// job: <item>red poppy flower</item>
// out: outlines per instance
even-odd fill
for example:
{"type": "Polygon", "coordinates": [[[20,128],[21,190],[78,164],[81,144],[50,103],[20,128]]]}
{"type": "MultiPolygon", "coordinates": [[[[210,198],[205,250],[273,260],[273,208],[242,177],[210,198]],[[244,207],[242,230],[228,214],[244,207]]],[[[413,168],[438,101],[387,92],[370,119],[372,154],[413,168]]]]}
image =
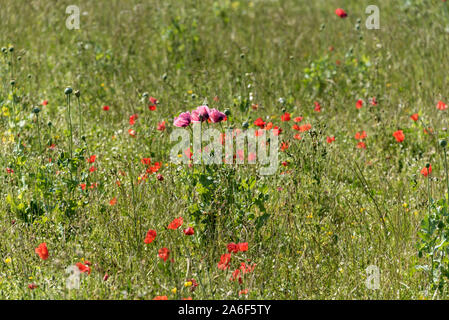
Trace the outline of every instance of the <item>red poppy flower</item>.
{"type": "Polygon", "coordinates": [[[7,166],[6,171],[9,175],[10,174],[14,173],[14,170],[8,167],[7,166]]]}
{"type": "Polygon", "coordinates": [[[43,107],[44,106],[48,105],[48,100],[44,100],[42,103],[43,107]]]}
{"type": "Polygon", "coordinates": [[[355,135],[355,139],[357,140],[361,140],[366,138],[367,136],[366,131],[361,131],[363,132],[357,132],[355,135]]]}
{"type": "Polygon", "coordinates": [[[228,252],[231,253],[237,253],[239,250],[239,246],[237,244],[233,243],[229,243],[227,246],[228,252]]]}
{"type": "Polygon", "coordinates": [[[28,285],[28,288],[31,290],[33,290],[38,287],[36,284],[32,283],[28,285]]]}
{"type": "Polygon", "coordinates": [[[90,267],[79,262],[75,264],[82,273],[87,273],[89,276],[91,272],[91,268],[90,267]]]}
{"type": "Polygon", "coordinates": [[[42,260],[47,260],[49,255],[49,253],[45,242],[40,244],[39,245],[36,249],[35,247],[35,251],[39,256],[42,260]]]}
{"type": "Polygon", "coordinates": [[[300,117],[296,117],[294,118],[294,122],[301,122],[303,119],[303,117],[299,116],[300,117]]]}
{"type": "Polygon", "coordinates": [[[162,131],[164,131],[166,128],[165,121],[161,121],[163,122],[159,122],[157,128],[157,130],[162,131]]]}
{"type": "Polygon", "coordinates": [[[130,136],[135,137],[136,135],[136,131],[132,129],[129,129],[128,132],[130,136]]]}
{"type": "Polygon", "coordinates": [[[142,158],[141,160],[142,164],[149,166],[151,163],[151,158],[142,158]]]}
{"type": "Polygon", "coordinates": [[[166,296],[157,296],[152,299],[154,300],[168,300],[168,297],[166,296]]]}
{"type": "Polygon", "coordinates": [[[438,101],[437,106],[436,105],[437,109],[442,110],[443,110],[447,109],[447,105],[441,101],[438,101]]]}
{"type": "Polygon", "coordinates": [[[194,229],[192,227],[188,227],[188,228],[183,230],[184,234],[187,235],[193,235],[194,233],[194,229]]]}
{"type": "Polygon", "coordinates": [[[155,111],[157,107],[155,106],[157,105],[149,105],[149,107],[148,107],[150,111],[155,111]]]}
{"type": "Polygon", "coordinates": [[[88,163],[94,163],[96,159],[96,155],[91,155],[87,160],[88,163]]]}
{"type": "Polygon", "coordinates": [[[83,191],[86,189],[86,184],[85,183],[81,183],[80,186],[83,191]]]}
{"type": "Polygon", "coordinates": [[[425,177],[427,177],[430,173],[431,175],[432,169],[431,164],[430,166],[429,164],[429,168],[424,167],[421,171],[421,174],[425,177]]]}
{"type": "Polygon", "coordinates": [[[371,105],[376,106],[377,105],[377,101],[375,97],[372,97],[370,100],[371,105]]]}
{"type": "Polygon", "coordinates": [[[153,105],[157,104],[158,102],[159,101],[155,98],[151,96],[149,98],[149,102],[153,105]]]}
{"type": "Polygon", "coordinates": [[[138,118],[138,114],[134,114],[130,116],[129,119],[129,123],[130,125],[134,125],[135,124],[135,120],[138,118]]]}
{"type": "Polygon", "coordinates": [[[366,144],[363,142],[358,142],[357,144],[357,148],[360,149],[366,149],[366,144]]]}
{"type": "Polygon", "coordinates": [[[314,111],[319,112],[321,112],[321,107],[319,103],[318,102],[314,102],[315,106],[314,111]]]}
{"type": "Polygon", "coordinates": [[[229,268],[229,264],[231,260],[231,254],[229,253],[228,253],[221,255],[220,260],[220,262],[218,264],[218,268],[221,270],[225,270],[229,268]]]}
{"type": "Polygon", "coordinates": [[[109,202],[110,205],[112,206],[116,205],[117,201],[116,197],[112,198],[109,202]]]}
{"type": "Polygon", "coordinates": [[[266,123],[264,122],[262,118],[259,118],[254,121],[254,125],[255,125],[261,128],[262,129],[263,129],[266,123]]]}
{"type": "Polygon", "coordinates": [[[107,106],[103,106],[103,110],[105,111],[109,111],[110,109],[110,107],[106,105],[107,106]]]}
{"type": "Polygon", "coordinates": [[[393,133],[394,138],[395,136],[396,141],[400,143],[403,142],[405,137],[402,130],[397,130],[397,131],[393,133]]]}
{"type": "Polygon", "coordinates": [[[335,141],[335,137],[334,136],[330,137],[328,135],[326,139],[327,143],[329,143],[330,144],[335,141]]]}
{"type": "Polygon", "coordinates": [[[170,253],[170,250],[164,247],[165,248],[161,248],[158,252],[159,258],[161,258],[165,263],[168,258],[170,253]]]}
{"type": "Polygon", "coordinates": [[[90,173],[91,172],[94,172],[98,169],[94,166],[93,166],[89,168],[90,173]]]}
{"type": "Polygon", "coordinates": [[[281,146],[281,150],[284,151],[288,149],[289,148],[289,144],[286,142],[282,142],[281,146]]]}
{"type": "Polygon", "coordinates": [[[419,117],[418,113],[416,113],[410,116],[410,118],[414,121],[416,122],[419,118],[419,117]]]}
{"type": "Polygon", "coordinates": [[[180,227],[183,223],[183,218],[181,217],[177,218],[176,218],[168,225],[168,229],[170,229],[174,230],[180,227]]]}
{"type": "Polygon", "coordinates": [[[357,109],[361,109],[363,105],[363,100],[361,100],[359,99],[356,103],[356,107],[357,109]]]}
{"type": "Polygon", "coordinates": [[[290,114],[286,112],[281,116],[281,121],[289,121],[291,118],[290,114]]]}
{"type": "Polygon", "coordinates": [[[311,129],[312,128],[311,124],[307,124],[300,126],[299,129],[300,132],[305,132],[311,129]]]}
{"type": "Polygon", "coordinates": [[[109,277],[108,273],[106,273],[103,278],[103,281],[107,281],[109,277]]]}
{"type": "Polygon", "coordinates": [[[155,239],[157,235],[157,232],[154,230],[150,229],[150,231],[149,229],[144,240],[144,243],[148,244],[152,243],[155,239]]]}
{"type": "Polygon", "coordinates": [[[303,138],[299,135],[301,134],[295,134],[294,137],[294,139],[299,140],[301,140],[303,138]]]}
{"type": "Polygon", "coordinates": [[[242,243],[239,243],[238,246],[239,251],[244,252],[248,250],[248,243],[246,242],[242,243]]]}
{"type": "Polygon", "coordinates": [[[345,18],[347,17],[347,13],[342,9],[341,8],[337,8],[335,11],[336,14],[341,18],[345,18]]]}

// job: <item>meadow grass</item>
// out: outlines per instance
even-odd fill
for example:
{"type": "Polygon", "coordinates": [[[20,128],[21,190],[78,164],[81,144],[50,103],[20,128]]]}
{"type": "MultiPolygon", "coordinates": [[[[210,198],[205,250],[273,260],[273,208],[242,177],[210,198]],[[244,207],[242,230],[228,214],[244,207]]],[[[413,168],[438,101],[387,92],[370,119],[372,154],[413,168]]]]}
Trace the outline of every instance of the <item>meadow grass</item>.
{"type": "Polygon", "coordinates": [[[289,0],[217,1],[208,0],[164,1],[42,1],[3,0],[0,12],[0,73],[1,200],[0,205],[0,299],[152,299],[156,297],[204,299],[447,299],[446,253],[439,255],[441,273],[432,273],[433,255],[419,255],[421,223],[438,208],[429,204],[429,188],[432,199],[445,199],[446,191],[443,151],[438,141],[447,137],[447,110],[437,110],[437,101],[448,101],[448,6],[442,1],[289,0]],[[247,123],[251,128],[259,117],[282,128],[279,141],[288,142],[289,148],[279,152],[279,168],[275,175],[260,176],[255,165],[228,166],[175,165],[169,161],[174,116],[204,104],[229,113],[223,127],[241,128],[247,123]],[[90,260],[91,274],[82,273],[79,290],[66,288],[67,267],[90,260]],[[220,270],[217,265],[229,242],[248,243],[248,251],[232,254],[230,269],[220,270]],[[66,29],[66,7],[75,3],[81,10],[80,30],[66,29]],[[374,4],[380,8],[380,30],[366,29],[366,6],[374,4]],[[371,291],[365,284],[367,266],[374,265],[380,269],[380,289],[371,291]],[[300,133],[302,140],[294,139],[293,118],[301,116],[313,128],[300,133]],[[229,279],[242,262],[255,266],[253,271],[244,275],[241,283],[229,279]],[[145,174],[144,157],[163,164],[157,172],[145,174]],[[34,250],[45,241],[50,256],[43,261],[34,250]],[[171,220],[183,216],[184,224],[177,230],[166,229],[171,220]],[[357,147],[356,133],[366,131],[365,149],[357,147]],[[150,244],[143,243],[149,228],[157,231],[156,239],[150,244]],[[164,246],[171,251],[166,263],[157,254],[164,246]],[[158,99],[157,110],[149,111],[149,95],[158,99]],[[343,19],[334,14],[336,8],[343,7],[349,15],[343,19]],[[406,139],[398,143],[392,133],[402,129],[406,139]],[[432,174],[425,178],[420,172],[430,162],[432,174]],[[193,226],[195,234],[187,237],[181,230],[193,226]],[[68,109],[66,87],[73,88],[68,109]],[[291,114],[291,121],[280,121],[285,111],[291,114]],[[164,132],[156,129],[162,120],[167,124],[164,132]],[[129,122],[129,116],[139,114],[133,126],[129,122]],[[365,101],[361,109],[355,108],[358,99],[365,101]],[[314,111],[314,102],[321,104],[321,112],[314,111]],[[418,122],[409,118],[418,112],[418,122]],[[95,154],[95,163],[86,161],[95,154]],[[374,96],[378,105],[369,104],[374,96]],[[326,137],[336,136],[331,144],[326,137]],[[199,286],[190,286],[193,278],[199,286]],[[136,130],[133,138],[128,129],[136,130]]]}

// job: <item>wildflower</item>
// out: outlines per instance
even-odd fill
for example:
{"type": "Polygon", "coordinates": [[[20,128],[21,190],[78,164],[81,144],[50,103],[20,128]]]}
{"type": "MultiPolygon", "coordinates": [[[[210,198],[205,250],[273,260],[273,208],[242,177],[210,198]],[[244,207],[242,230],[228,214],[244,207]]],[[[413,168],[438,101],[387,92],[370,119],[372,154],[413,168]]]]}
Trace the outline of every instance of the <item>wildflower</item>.
{"type": "Polygon", "coordinates": [[[135,120],[138,118],[138,114],[134,114],[130,116],[129,119],[129,123],[130,125],[134,125],[135,124],[135,120]]]}
{"type": "Polygon", "coordinates": [[[129,129],[128,132],[130,136],[135,137],[136,135],[136,131],[132,129],[129,129]]]}
{"type": "Polygon", "coordinates": [[[193,122],[202,122],[208,120],[210,116],[211,110],[206,106],[198,106],[196,110],[192,111],[191,115],[192,121],[193,122]]]}
{"type": "Polygon", "coordinates": [[[447,109],[447,105],[441,101],[438,101],[437,106],[436,105],[437,109],[441,110],[445,110],[447,109]]]}
{"type": "Polygon", "coordinates": [[[107,281],[109,277],[108,273],[106,273],[103,278],[103,281],[107,281]]]}
{"type": "Polygon", "coordinates": [[[115,197],[113,198],[109,201],[110,206],[111,205],[112,206],[116,205],[117,201],[117,198],[115,197]]]}
{"type": "Polygon", "coordinates": [[[170,229],[174,230],[180,227],[183,223],[183,218],[181,217],[177,218],[176,218],[168,225],[168,229],[170,229]]]}
{"type": "Polygon", "coordinates": [[[188,227],[188,228],[183,230],[184,234],[187,235],[193,235],[194,233],[194,229],[192,227],[188,227]]]}
{"type": "Polygon", "coordinates": [[[78,268],[80,272],[85,273],[87,273],[89,276],[91,272],[91,268],[88,266],[82,263],[79,262],[75,264],[78,268]]]}
{"type": "Polygon", "coordinates": [[[105,111],[109,111],[110,109],[110,107],[106,105],[107,106],[103,106],[103,110],[105,111]]]}
{"type": "Polygon", "coordinates": [[[294,122],[301,122],[303,119],[303,117],[299,116],[300,117],[296,117],[294,118],[294,122]]]}
{"type": "Polygon", "coordinates": [[[209,117],[212,122],[215,123],[223,121],[226,119],[226,115],[223,113],[215,109],[211,109],[209,113],[209,117]]]}
{"type": "Polygon", "coordinates": [[[376,106],[377,105],[377,101],[375,97],[372,97],[370,100],[371,105],[376,106]]]}
{"type": "Polygon", "coordinates": [[[33,290],[38,287],[36,284],[32,283],[30,284],[28,284],[28,288],[31,290],[33,290]]]}
{"type": "Polygon", "coordinates": [[[311,124],[304,124],[306,125],[299,126],[299,130],[297,131],[304,132],[305,132],[311,129],[312,128],[311,124]]]}
{"type": "Polygon", "coordinates": [[[158,100],[155,98],[151,96],[149,98],[149,102],[153,105],[158,104],[158,100]]]}
{"type": "Polygon", "coordinates": [[[165,121],[161,121],[163,122],[159,122],[157,126],[157,130],[159,131],[163,131],[167,128],[166,127],[165,121]]]}
{"type": "Polygon", "coordinates": [[[42,103],[42,106],[44,106],[48,105],[48,100],[44,100],[42,103]]]}
{"type": "Polygon", "coordinates": [[[410,116],[410,118],[414,121],[416,122],[419,118],[419,117],[418,113],[416,113],[410,116]]]}
{"type": "Polygon", "coordinates": [[[284,121],[289,121],[291,118],[290,114],[286,112],[281,116],[281,121],[286,122],[284,121]]]}
{"type": "Polygon", "coordinates": [[[184,112],[179,115],[179,117],[176,117],[174,120],[174,126],[179,127],[186,127],[190,125],[191,121],[191,116],[189,112],[184,112]]]}
{"type": "Polygon", "coordinates": [[[244,243],[239,243],[238,245],[239,251],[244,252],[248,250],[248,243],[246,242],[244,243]]]}
{"type": "Polygon", "coordinates": [[[321,107],[319,103],[318,102],[314,102],[315,106],[314,111],[319,112],[321,112],[321,107]]]}
{"type": "Polygon", "coordinates": [[[294,137],[294,139],[299,140],[301,140],[303,138],[299,135],[301,134],[295,134],[294,137]]]}
{"type": "Polygon", "coordinates": [[[263,129],[266,123],[264,122],[262,118],[259,118],[254,121],[254,125],[258,126],[259,128],[263,129]]]}
{"type": "Polygon", "coordinates": [[[361,109],[363,105],[363,100],[359,99],[356,103],[356,109],[361,109]]]}
{"type": "Polygon", "coordinates": [[[360,149],[366,149],[366,144],[363,142],[358,142],[357,144],[357,148],[360,149]]]}
{"type": "Polygon", "coordinates": [[[96,159],[96,155],[91,155],[87,160],[88,163],[94,163],[96,159]]]}
{"type": "Polygon", "coordinates": [[[248,293],[248,289],[244,289],[244,290],[239,291],[239,295],[247,295],[248,293]]]}
{"type": "Polygon", "coordinates": [[[157,235],[157,232],[154,230],[150,229],[150,231],[149,229],[144,240],[144,243],[148,244],[152,243],[155,239],[157,235]]]}
{"type": "Polygon", "coordinates": [[[427,166],[425,167],[421,170],[421,174],[425,177],[427,177],[430,173],[431,175],[432,169],[432,168],[430,164],[429,165],[427,169],[427,166]]]}
{"type": "Polygon", "coordinates": [[[42,260],[47,260],[49,255],[48,249],[45,242],[40,244],[39,245],[36,249],[35,247],[35,251],[39,256],[42,260]]]}
{"type": "Polygon", "coordinates": [[[164,247],[165,248],[161,248],[158,252],[159,258],[161,258],[165,263],[166,261],[167,260],[169,256],[170,250],[164,247]]]}
{"type": "Polygon", "coordinates": [[[163,181],[164,180],[164,176],[163,178],[162,174],[158,174],[157,176],[157,180],[159,181],[163,181]]]}
{"type": "Polygon", "coordinates": [[[228,253],[221,255],[220,260],[220,262],[218,264],[218,268],[222,270],[225,270],[229,268],[229,264],[231,259],[231,254],[229,253],[228,253]]]}
{"type": "Polygon", "coordinates": [[[154,300],[168,300],[168,297],[166,296],[157,296],[152,299],[154,300]]]}
{"type": "Polygon", "coordinates": [[[150,111],[155,111],[157,107],[155,106],[157,105],[149,105],[148,107],[150,111]]]}
{"type": "Polygon", "coordinates": [[[336,14],[341,18],[345,18],[347,17],[347,13],[342,9],[341,8],[337,8],[335,11],[336,14]]]}
{"type": "Polygon", "coordinates": [[[355,139],[357,140],[361,140],[366,138],[367,136],[366,131],[361,131],[363,132],[357,132],[355,135],[355,139]]]}
{"type": "Polygon", "coordinates": [[[229,243],[227,246],[228,252],[231,253],[237,253],[239,250],[239,246],[237,244],[233,243],[229,243]]]}
{"type": "Polygon", "coordinates": [[[397,130],[397,131],[393,133],[393,135],[397,141],[398,142],[400,143],[403,142],[405,137],[402,130],[397,130]]]}
{"type": "Polygon", "coordinates": [[[6,171],[9,175],[10,174],[14,173],[14,170],[8,167],[7,166],[6,171]]]}
{"type": "Polygon", "coordinates": [[[94,172],[98,169],[94,166],[93,166],[89,168],[89,172],[94,172]]]}
{"type": "Polygon", "coordinates": [[[287,142],[282,142],[281,146],[281,150],[284,151],[288,149],[289,147],[289,146],[287,142]]]}
{"type": "Polygon", "coordinates": [[[326,139],[327,143],[329,143],[330,144],[335,141],[335,137],[334,136],[330,137],[328,135],[326,139]]]}

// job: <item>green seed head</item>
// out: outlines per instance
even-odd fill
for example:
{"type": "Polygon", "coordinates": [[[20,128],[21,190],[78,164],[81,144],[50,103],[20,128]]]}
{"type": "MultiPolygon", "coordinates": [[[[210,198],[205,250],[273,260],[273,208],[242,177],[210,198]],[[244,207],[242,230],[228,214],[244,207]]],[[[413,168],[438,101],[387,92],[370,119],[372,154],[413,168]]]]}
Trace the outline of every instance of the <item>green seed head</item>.
{"type": "Polygon", "coordinates": [[[445,148],[447,145],[447,141],[444,139],[443,139],[439,141],[440,146],[443,148],[445,148]]]}
{"type": "Polygon", "coordinates": [[[68,95],[72,94],[73,90],[71,87],[67,87],[64,92],[67,96],[68,95]]]}
{"type": "Polygon", "coordinates": [[[226,116],[230,116],[231,115],[231,111],[228,109],[226,109],[225,108],[224,113],[226,116]]]}
{"type": "Polygon", "coordinates": [[[37,106],[33,108],[32,112],[37,115],[40,111],[41,111],[39,107],[38,108],[37,106]]]}
{"type": "Polygon", "coordinates": [[[249,123],[248,122],[244,122],[242,125],[243,128],[246,129],[249,127],[249,123]]]}

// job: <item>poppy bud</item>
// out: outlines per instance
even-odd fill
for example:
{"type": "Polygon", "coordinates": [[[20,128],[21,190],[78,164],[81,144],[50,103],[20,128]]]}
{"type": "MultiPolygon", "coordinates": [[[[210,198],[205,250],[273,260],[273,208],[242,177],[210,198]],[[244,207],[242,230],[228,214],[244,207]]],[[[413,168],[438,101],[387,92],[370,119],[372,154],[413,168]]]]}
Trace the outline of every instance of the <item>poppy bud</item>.
{"type": "Polygon", "coordinates": [[[425,167],[428,169],[430,168],[430,163],[426,163],[425,167]]]}
{"type": "Polygon", "coordinates": [[[162,181],[165,179],[163,177],[162,174],[158,174],[157,176],[157,180],[162,181]]]}
{"type": "Polygon", "coordinates": [[[31,79],[32,75],[30,74],[28,74],[27,77],[29,79],[31,79]]]}
{"type": "Polygon", "coordinates": [[[195,99],[196,97],[195,93],[194,95],[193,93],[191,96],[192,99],[195,99]]]}
{"type": "Polygon", "coordinates": [[[14,51],[14,47],[12,45],[10,48],[9,46],[9,51],[12,52],[14,51]]]}
{"type": "Polygon", "coordinates": [[[78,99],[80,96],[80,90],[76,90],[75,93],[75,95],[78,99]]]}
{"type": "Polygon", "coordinates": [[[7,49],[4,47],[2,47],[1,50],[3,53],[7,53],[7,49]]]}
{"type": "Polygon", "coordinates": [[[86,137],[84,135],[80,138],[85,142],[86,142],[86,137]]]}
{"type": "Polygon", "coordinates": [[[165,81],[167,78],[167,74],[163,74],[162,79],[165,81]]]}
{"type": "Polygon", "coordinates": [[[245,57],[246,56],[242,53],[240,56],[241,59],[244,59],[245,57]]]}
{"type": "Polygon", "coordinates": [[[224,113],[226,116],[230,116],[231,115],[231,111],[228,109],[226,109],[225,108],[224,113]]]}
{"type": "Polygon", "coordinates": [[[67,87],[64,92],[67,96],[68,95],[72,94],[73,90],[71,87],[67,87]]]}
{"type": "Polygon", "coordinates": [[[21,56],[17,57],[17,60],[20,61],[21,61],[21,56]]]}
{"type": "Polygon", "coordinates": [[[357,24],[360,24],[361,23],[361,19],[359,17],[357,20],[357,24]]]}
{"type": "Polygon", "coordinates": [[[14,86],[15,84],[15,80],[11,80],[10,83],[11,86],[14,86]]]}
{"type": "Polygon", "coordinates": [[[321,24],[320,28],[320,32],[321,31],[325,29],[325,24],[323,24],[325,23],[321,24]]]}
{"type": "Polygon", "coordinates": [[[38,107],[34,107],[32,111],[33,113],[38,114],[40,112],[40,108],[38,107]]]}
{"type": "Polygon", "coordinates": [[[447,145],[447,141],[444,139],[443,139],[439,141],[440,146],[443,148],[445,148],[447,145]]]}
{"type": "Polygon", "coordinates": [[[141,95],[145,98],[149,96],[148,92],[145,92],[141,95]]]}
{"type": "Polygon", "coordinates": [[[246,129],[249,127],[249,123],[248,122],[244,122],[242,125],[243,128],[246,129]]]}

